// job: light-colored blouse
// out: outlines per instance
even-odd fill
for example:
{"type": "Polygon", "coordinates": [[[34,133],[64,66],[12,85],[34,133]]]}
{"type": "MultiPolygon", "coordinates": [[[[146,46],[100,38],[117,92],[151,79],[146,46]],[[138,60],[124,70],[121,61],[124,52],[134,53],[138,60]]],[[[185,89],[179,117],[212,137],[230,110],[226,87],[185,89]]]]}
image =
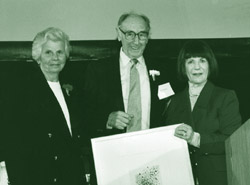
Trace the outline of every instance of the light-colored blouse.
{"type": "Polygon", "coordinates": [[[191,109],[193,112],[193,109],[198,98],[201,92],[207,81],[204,82],[200,84],[196,84],[189,82],[188,81],[189,87],[189,96],[191,105],[191,109]]]}

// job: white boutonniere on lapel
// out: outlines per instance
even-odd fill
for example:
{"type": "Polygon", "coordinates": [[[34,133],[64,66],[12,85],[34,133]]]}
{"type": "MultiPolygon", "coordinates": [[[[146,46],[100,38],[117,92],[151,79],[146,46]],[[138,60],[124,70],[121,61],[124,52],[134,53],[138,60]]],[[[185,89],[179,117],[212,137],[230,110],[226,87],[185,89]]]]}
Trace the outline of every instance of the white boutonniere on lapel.
{"type": "Polygon", "coordinates": [[[70,84],[63,84],[63,86],[62,86],[65,90],[67,95],[70,96],[71,91],[73,91],[73,86],[70,84]]]}
{"type": "Polygon", "coordinates": [[[160,71],[154,70],[149,70],[149,75],[152,76],[153,81],[155,81],[156,77],[156,76],[160,76],[160,71]]]}

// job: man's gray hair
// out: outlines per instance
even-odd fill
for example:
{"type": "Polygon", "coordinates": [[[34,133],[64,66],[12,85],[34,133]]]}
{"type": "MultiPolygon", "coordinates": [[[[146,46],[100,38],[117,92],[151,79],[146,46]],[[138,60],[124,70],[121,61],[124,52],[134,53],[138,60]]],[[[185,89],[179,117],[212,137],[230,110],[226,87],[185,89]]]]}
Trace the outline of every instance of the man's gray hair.
{"type": "Polygon", "coordinates": [[[139,14],[134,12],[128,12],[130,13],[125,13],[121,15],[118,21],[118,27],[121,26],[121,25],[128,17],[133,16],[137,16],[142,18],[145,22],[147,26],[147,27],[149,31],[151,27],[150,26],[150,21],[148,17],[143,14],[139,14]]]}

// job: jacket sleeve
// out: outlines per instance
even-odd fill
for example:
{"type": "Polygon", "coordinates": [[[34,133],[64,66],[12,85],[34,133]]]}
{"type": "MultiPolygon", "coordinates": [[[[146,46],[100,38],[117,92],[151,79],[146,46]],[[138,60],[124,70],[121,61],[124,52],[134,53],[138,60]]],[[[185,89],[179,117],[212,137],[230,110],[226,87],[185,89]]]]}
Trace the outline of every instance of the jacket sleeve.
{"type": "Polygon", "coordinates": [[[99,116],[97,111],[98,109],[98,101],[99,93],[98,95],[99,89],[98,91],[99,85],[99,80],[97,77],[97,67],[98,67],[95,62],[91,62],[88,66],[85,77],[85,83],[83,88],[84,104],[84,116],[85,122],[88,126],[89,133],[91,137],[92,137],[96,129],[98,117],[99,116]]]}
{"type": "Polygon", "coordinates": [[[228,91],[225,94],[219,107],[217,107],[217,120],[214,120],[219,122],[219,129],[211,133],[200,133],[201,137],[200,146],[200,152],[203,153],[207,154],[212,153],[217,154],[221,154],[225,153],[225,141],[236,129],[240,127],[241,123],[241,116],[239,110],[239,103],[236,95],[234,91],[228,91]]]}

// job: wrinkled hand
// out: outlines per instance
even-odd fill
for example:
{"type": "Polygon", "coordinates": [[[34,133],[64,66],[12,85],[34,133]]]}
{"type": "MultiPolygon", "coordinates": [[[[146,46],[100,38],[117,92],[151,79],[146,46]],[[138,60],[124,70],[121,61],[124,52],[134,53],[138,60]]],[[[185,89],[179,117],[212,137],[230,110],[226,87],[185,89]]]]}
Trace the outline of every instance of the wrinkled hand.
{"type": "Polygon", "coordinates": [[[194,131],[193,131],[192,127],[186,124],[182,124],[176,128],[175,131],[174,135],[185,140],[189,143],[191,142],[194,135],[194,131]]]}
{"type": "Polygon", "coordinates": [[[133,115],[128,114],[122,111],[118,111],[110,113],[110,116],[109,114],[107,125],[113,128],[116,128],[121,130],[127,127],[133,117],[133,115]]]}

